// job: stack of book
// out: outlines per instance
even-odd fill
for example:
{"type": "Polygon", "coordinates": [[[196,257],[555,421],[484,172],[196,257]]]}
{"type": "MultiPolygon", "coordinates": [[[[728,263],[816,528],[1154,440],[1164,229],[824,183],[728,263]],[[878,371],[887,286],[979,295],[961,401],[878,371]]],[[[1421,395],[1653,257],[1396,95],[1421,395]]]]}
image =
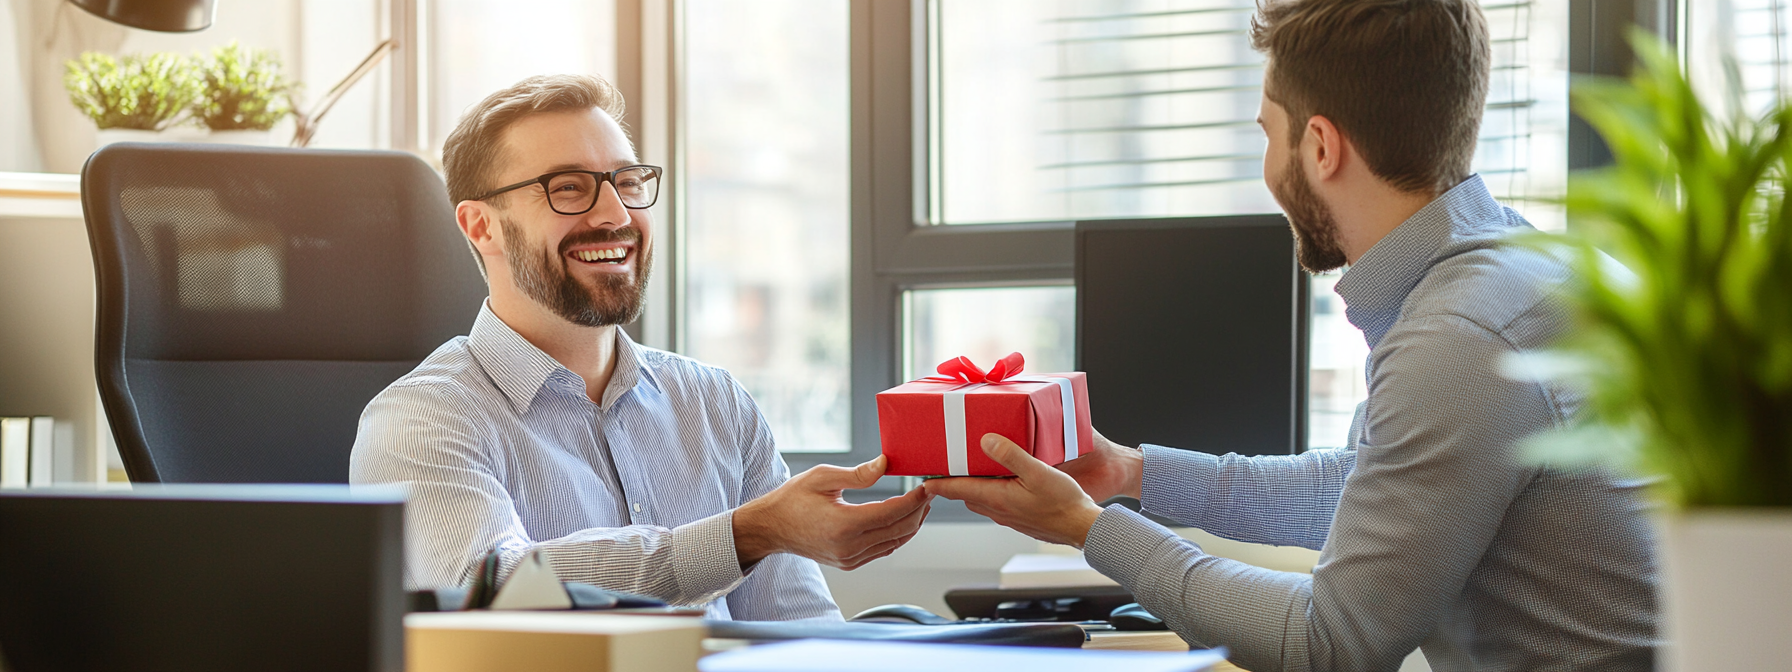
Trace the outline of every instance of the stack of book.
{"type": "Polygon", "coordinates": [[[48,487],[52,483],[54,466],[53,439],[54,422],[52,416],[0,418],[0,488],[48,487]]]}

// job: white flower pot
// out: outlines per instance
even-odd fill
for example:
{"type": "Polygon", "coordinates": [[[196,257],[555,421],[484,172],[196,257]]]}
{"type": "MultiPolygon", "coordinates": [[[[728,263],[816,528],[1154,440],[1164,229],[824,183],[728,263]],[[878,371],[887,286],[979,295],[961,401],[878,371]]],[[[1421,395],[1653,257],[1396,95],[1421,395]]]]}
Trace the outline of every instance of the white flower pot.
{"type": "Polygon", "coordinates": [[[1665,648],[1659,662],[1666,672],[1691,672],[1697,670],[1756,670],[1785,669],[1792,664],[1792,539],[1792,509],[1780,508],[1692,509],[1667,515],[1661,521],[1662,602],[1665,648]]]}
{"type": "Polygon", "coordinates": [[[96,134],[98,147],[104,147],[119,142],[193,142],[203,134],[202,130],[185,127],[176,127],[158,131],[131,129],[99,129],[96,134]]]}
{"type": "Polygon", "coordinates": [[[159,142],[172,141],[164,137],[163,132],[157,131],[130,129],[99,129],[96,134],[99,148],[120,142],[159,142]]]}
{"type": "Polygon", "coordinates": [[[273,129],[266,130],[226,130],[222,131],[214,130],[203,131],[199,136],[187,141],[211,144],[228,144],[258,146],[281,146],[286,144],[275,138],[273,129]]]}
{"type": "Polygon", "coordinates": [[[215,144],[230,144],[260,146],[285,146],[284,138],[276,137],[275,130],[237,130],[213,131],[208,129],[180,126],[160,131],[152,131],[132,129],[101,129],[97,131],[98,146],[102,147],[118,142],[173,142],[215,144]]]}

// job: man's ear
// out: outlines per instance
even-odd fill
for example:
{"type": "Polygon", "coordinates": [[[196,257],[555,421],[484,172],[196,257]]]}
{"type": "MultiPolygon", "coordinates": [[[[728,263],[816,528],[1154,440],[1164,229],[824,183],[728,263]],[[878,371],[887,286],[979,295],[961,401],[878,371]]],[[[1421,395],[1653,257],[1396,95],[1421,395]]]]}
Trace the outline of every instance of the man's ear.
{"type": "Polygon", "coordinates": [[[468,241],[482,257],[502,256],[501,226],[497,222],[497,216],[490,205],[479,201],[466,200],[457,204],[455,212],[458,226],[468,241]]]}
{"type": "Polygon", "coordinates": [[[1308,119],[1301,146],[1298,150],[1304,154],[1303,159],[1308,165],[1309,173],[1314,181],[1323,181],[1336,175],[1343,169],[1346,159],[1347,143],[1338,128],[1327,117],[1316,115],[1308,119]]]}

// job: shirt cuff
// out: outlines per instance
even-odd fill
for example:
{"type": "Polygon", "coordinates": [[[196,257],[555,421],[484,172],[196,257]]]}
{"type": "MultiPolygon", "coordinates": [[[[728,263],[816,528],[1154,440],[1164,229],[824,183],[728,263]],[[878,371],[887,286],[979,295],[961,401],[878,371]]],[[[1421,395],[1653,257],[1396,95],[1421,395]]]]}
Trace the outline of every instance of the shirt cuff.
{"type": "Polygon", "coordinates": [[[1215,490],[1218,481],[1219,457],[1206,453],[1147,444],[1141,447],[1143,454],[1140,503],[1143,510],[1175,520],[1179,523],[1199,527],[1196,518],[1208,509],[1209,497],[1215,490]]]}
{"type": "MultiPolygon", "coordinates": [[[[1130,589],[1139,580],[1146,563],[1164,543],[1185,543],[1178,535],[1139,514],[1119,505],[1113,505],[1105,508],[1092,527],[1085,541],[1084,554],[1091,567],[1130,589]]],[[[1193,543],[1188,544],[1199,550],[1193,543]]]]}
{"type": "Polygon", "coordinates": [[[722,597],[745,580],[734,546],[732,516],[734,511],[730,510],[673,528],[671,557],[674,578],[678,585],[679,594],[689,596],[691,604],[706,604],[722,597]]]}

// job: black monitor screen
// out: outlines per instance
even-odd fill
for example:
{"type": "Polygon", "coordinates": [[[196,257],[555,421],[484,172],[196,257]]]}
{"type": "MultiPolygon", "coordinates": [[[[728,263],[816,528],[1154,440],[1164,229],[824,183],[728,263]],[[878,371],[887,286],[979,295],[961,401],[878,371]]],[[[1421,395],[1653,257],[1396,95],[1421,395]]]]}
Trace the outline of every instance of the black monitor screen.
{"type": "Polygon", "coordinates": [[[1135,446],[1146,443],[1214,453],[1288,454],[1305,448],[1307,282],[1296,263],[1292,233],[1282,215],[1247,216],[1080,222],[1076,231],[1077,345],[1078,369],[1088,374],[1092,417],[1097,429],[1114,442],[1135,446]]]}
{"type": "Polygon", "coordinates": [[[11,491],[0,494],[0,572],[8,586],[0,603],[0,653],[8,670],[400,670],[402,666],[403,571],[402,494],[388,489],[349,491],[348,486],[138,486],[134,491],[11,491]]]}

